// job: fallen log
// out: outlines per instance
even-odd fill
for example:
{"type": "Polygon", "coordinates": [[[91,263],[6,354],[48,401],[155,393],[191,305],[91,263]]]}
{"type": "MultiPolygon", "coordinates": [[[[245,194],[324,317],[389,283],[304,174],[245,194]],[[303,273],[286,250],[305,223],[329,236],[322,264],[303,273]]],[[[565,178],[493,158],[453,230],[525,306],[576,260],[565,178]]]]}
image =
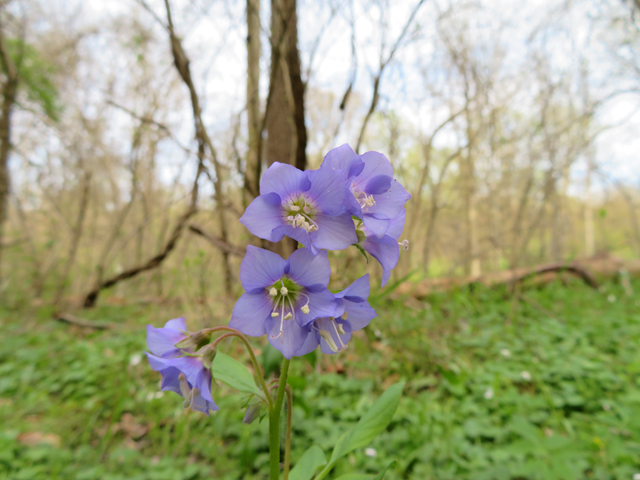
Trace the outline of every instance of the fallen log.
{"type": "Polygon", "coordinates": [[[450,277],[427,279],[417,283],[411,282],[406,282],[399,286],[394,296],[400,297],[409,295],[419,299],[427,297],[429,294],[477,284],[488,286],[505,285],[513,285],[523,282],[528,281],[538,285],[549,283],[565,273],[579,278],[591,287],[597,289],[601,280],[613,278],[625,272],[632,275],[640,273],[640,260],[624,260],[607,253],[601,253],[592,257],[575,260],[570,262],[547,264],[531,267],[524,267],[510,270],[488,273],[484,275],[473,277],[450,277]]]}
{"type": "Polygon", "coordinates": [[[58,313],[53,316],[55,320],[66,323],[86,328],[90,328],[100,330],[104,330],[109,329],[114,327],[114,324],[110,323],[102,322],[93,322],[73,315],[68,313],[58,313]]]}

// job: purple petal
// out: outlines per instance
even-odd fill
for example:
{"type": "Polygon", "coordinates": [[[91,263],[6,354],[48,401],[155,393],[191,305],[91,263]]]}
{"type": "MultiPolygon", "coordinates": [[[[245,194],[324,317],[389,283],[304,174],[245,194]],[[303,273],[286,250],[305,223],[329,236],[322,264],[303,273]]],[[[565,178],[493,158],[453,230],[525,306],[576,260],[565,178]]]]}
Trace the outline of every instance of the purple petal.
{"type": "Polygon", "coordinates": [[[354,181],[360,191],[364,191],[364,186],[373,178],[381,175],[393,178],[394,173],[392,165],[384,155],[378,152],[371,151],[363,154],[361,157],[365,165],[363,170],[354,181]]]}
{"type": "Polygon", "coordinates": [[[377,175],[368,181],[365,187],[364,192],[370,195],[375,195],[382,194],[386,192],[390,189],[391,183],[393,179],[389,176],[383,175],[377,175]]]}
{"type": "Polygon", "coordinates": [[[344,144],[329,151],[326,155],[320,168],[324,169],[341,170],[346,176],[345,180],[354,177],[360,174],[364,168],[364,163],[348,144],[344,144]]]}
{"type": "Polygon", "coordinates": [[[386,284],[390,276],[390,271],[397,265],[399,257],[399,247],[397,241],[386,235],[381,238],[380,238],[373,235],[365,237],[367,238],[360,244],[364,250],[378,260],[383,269],[382,286],[386,284]]]}
{"type": "Polygon", "coordinates": [[[344,303],[345,312],[347,319],[351,326],[351,331],[357,331],[367,326],[373,318],[377,316],[375,310],[370,306],[368,302],[360,302],[356,303],[348,301],[345,298],[344,303]]]}
{"type": "Polygon", "coordinates": [[[275,230],[285,224],[283,209],[278,202],[280,202],[280,198],[276,193],[271,193],[266,195],[262,195],[255,198],[245,211],[240,221],[252,234],[264,239],[274,242],[280,241],[284,235],[275,230]]]}
{"type": "Polygon", "coordinates": [[[388,230],[390,225],[390,219],[380,219],[373,216],[365,214],[363,217],[363,222],[367,230],[379,237],[384,236],[388,230]]]}
{"type": "Polygon", "coordinates": [[[292,320],[285,320],[283,323],[283,334],[278,337],[279,333],[281,319],[279,317],[275,318],[269,316],[265,323],[266,330],[268,333],[268,341],[288,359],[296,355],[298,350],[303,346],[309,332],[309,328],[299,326],[297,322],[292,320]]]}
{"type": "Polygon", "coordinates": [[[302,313],[301,308],[305,303],[304,299],[298,300],[295,313],[297,322],[302,326],[307,325],[317,318],[322,317],[336,317],[342,315],[344,308],[335,298],[331,292],[325,289],[324,291],[315,293],[304,291],[308,298],[309,314],[302,313]]]}
{"type": "MultiPolygon", "coordinates": [[[[336,346],[342,351],[345,349],[351,337],[351,328],[348,321],[342,320],[335,320],[335,323],[341,324],[343,327],[345,332],[344,336],[339,334],[334,324],[334,321],[328,318],[323,318],[316,320],[315,325],[318,329],[328,331],[336,346]]],[[[332,350],[324,338],[316,331],[317,338],[320,344],[322,352],[326,354],[332,354],[339,353],[332,350]]]]}
{"type": "MultiPolygon", "coordinates": [[[[154,355],[159,356],[174,356],[178,354],[180,350],[175,347],[175,344],[187,337],[178,330],[171,328],[156,328],[150,325],[147,325],[147,344],[150,351],[154,355]]],[[[185,330],[184,319],[177,319],[167,322],[167,326],[171,322],[176,322],[171,325],[184,326],[185,330]],[[179,320],[183,322],[180,324],[179,320]]]]}
{"type": "Polygon", "coordinates": [[[367,211],[378,218],[386,218],[391,219],[400,215],[403,209],[404,204],[412,197],[397,180],[393,180],[390,189],[385,193],[378,195],[374,195],[374,199],[376,203],[372,211],[367,211]]]}
{"type": "Polygon", "coordinates": [[[275,162],[265,171],[260,183],[260,193],[265,194],[274,192],[284,198],[291,194],[306,192],[310,188],[310,183],[304,172],[291,165],[275,162]]]}
{"type": "Polygon", "coordinates": [[[345,298],[352,302],[364,302],[368,297],[370,293],[369,274],[365,274],[365,275],[356,280],[352,284],[342,291],[334,295],[337,298],[345,298]]]}
{"type": "Polygon", "coordinates": [[[170,360],[173,359],[159,357],[154,355],[147,352],[143,352],[147,355],[150,367],[155,371],[162,371],[171,367],[170,360]]]}
{"type": "Polygon", "coordinates": [[[259,289],[263,289],[271,285],[283,277],[287,262],[276,253],[263,249],[249,245],[245,256],[241,264],[240,279],[244,289],[249,292],[259,289]]]}
{"type": "Polygon", "coordinates": [[[171,329],[176,330],[182,332],[186,332],[187,330],[186,322],[184,317],[181,317],[167,321],[165,325],[164,326],[165,329],[171,329]]]}
{"type": "Polygon", "coordinates": [[[308,248],[315,254],[318,250],[313,245],[309,235],[307,231],[302,228],[298,227],[294,228],[293,226],[287,225],[278,230],[284,234],[288,236],[308,248]]]}
{"type": "Polygon", "coordinates": [[[318,213],[315,220],[320,228],[311,234],[311,239],[312,243],[317,249],[336,250],[347,248],[351,245],[357,243],[357,237],[354,224],[350,215],[347,212],[337,216],[329,216],[318,213]]]}
{"type": "Polygon", "coordinates": [[[160,371],[162,376],[161,391],[172,391],[180,395],[181,395],[179,376],[181,372],[177,368],[173,367],[169,367],[160,371]]]}
{"type": "Polygon", "coordinates": [[[294,281],[300,285],[305,286],[310,286],[320,284],[326,287],[329,283],[331,272],[331,268],[326,251],[320,251],[316,256],[307,248],[299,248],[290,255],[287,261],[289,268],[288,276],[294,281]]]}
{"type": "Polygon", "coordinates": [[[397,241],[401,235],[404,228],[406,216],[406,211],[403,209],[400,215],[391,220],[390,219],[389,227],[386,234],[392,238],[397,241]]]}
{"type": "Polygon", "coordinates": [[[312,170],[306,172],[311,184],[308,194],[313,200],[319,209],[327,215],[337,215],[344,211],[344,200],[347,192],[342,174],[330,169],[322,169],[318,170],[312,170]]]}
{"type": "Polygon", "coordinates": [[[311,330],[307,335],[304,343],[300,349],[296,352],[294,356],[303,356],[308,354],[315,350],[319,346],[319,342],[315,331],[311,330]]]}
{"type": "Polygon", "coordinates": [[[272,311],[272,303],[270,298],[266,292],[261,293],[245,293],[239,298],[234,307],[229,326],[236,329],[249,336],[261,336],[266,333],[264,322],[267,317],[269,317],[272,311]]]}
{"type": "Polygon", "coordinates": [[[191,386],[196,386],[202,371],[207,371],[203,365],[200,357],[185,356],[183,357],[168,359],[166,363],[169,366],[175,367],[185,375],[186,379],[191,386]]]}
{"type": "Polygon", "coordinates": [[[197,395],[199,396],[194,397],[192,406],[194,409],[206,414],[208,416],[210,411],[216,411],[220,408],[212,401],[205,400],[202,395],[197,395]]]}
{"type": "Polygon", "coordinates": [[[197,378],[194,387],[198,388],[203,399],[210,402],[214,402],[211,393],[211,386],[212,380],[210,371],[207,369],[202,369],[197,378]]]}

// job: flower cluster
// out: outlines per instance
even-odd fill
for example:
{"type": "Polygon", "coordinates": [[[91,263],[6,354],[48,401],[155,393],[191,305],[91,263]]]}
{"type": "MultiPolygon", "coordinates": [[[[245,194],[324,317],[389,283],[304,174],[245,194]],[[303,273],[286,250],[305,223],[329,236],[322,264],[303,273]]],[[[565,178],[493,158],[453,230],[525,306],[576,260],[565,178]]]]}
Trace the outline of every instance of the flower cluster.
{"type": "Polygon", "coordinates": [[[246,292],[237,302],[229,325],[250,336],[268,335],[269,342],[287,358],[304,355],[320,346],[324,353],[336,353],[345,349],[353,331],[364,328],[376,314],[367,301],[369,290],[368,275],[363,276],[342,292],[333,295],[327,288],[331,271],[326,250],[340,250],[355,244],[378,260],[383,269],[382,286],[386,284],[399,259],[399,247],[408,248],[408,242],[398,243],[405,221],[404,203],[411,197],[393,177],[393,167],[385,156],[375,151],[357,155],[347,144],[328,152],[319,170],[301,171],[291,165],[275,163],[264,173],[260,187],[260,194],[249,206],[240,220],[255,236],[275,242],[288,235],[305,247],[297,250],[286,260],[274,253],[250,246],[241,266],[241,282],[246,292]]]}
{"type": "Polygon", "coordinates": [[[157,328],[147,325],[147,344],[151,353],[145,352],[147,356],[152,369],[160,372],[162,376],[161,389],[176,392],[184,397],[184,407],[196,409],[208,415],[208,411],[215,411],[219,409],[212,399],[211,392],[211,373],[205,365],[210,365],[211,355],[215,355],[215,351],[208,343],[210,335],[195,334],[191,335],[187,332],[185,318],[177,318],[167,322],[163,328],[157,328]]]}
{"type": "MultiPolygon", "coordinates": [[[[399,240],[405,221],[404,204],[411,198],[403,186],[393,178],[393,167],[385,156],[377,152],[368,152],[359,156],[346,144],[329,151],[319,170],[301,171],[288,164],[275,163],[264,173],[260,186],[260,194],[249,206],[240,220],[252,234],[275,243],[288,235],[316,255],[321,250],[341,250],[355,244],[377,259],[383,268],[382,287],[388,281],[391,271],[397,264],[399,256],[399,240]]],[[[409,243],[405,240],[400,246],[406,249],[409,243]]]]}
{"type": "Polygon", "coordinates": [[[212,331],[223,328],[251,336],[267,335],[268,341],[288,359],[310,353],[319,346],[324,354],[335,354],[346,348],[353,332],[365,328],[377,314],[367,301],[370,287],[368,273],[342,291],[336,294],[328,290],[331,271],[327,250],[339,250],[355,245],[377,259],[383,268],[382,285],[387,283],[392,269],[397,265],[400,247],[408,249],[408,241],[398,242],[405,223],[404,203],[411,197],[393,177],[393,168],[385,156],[375,151],[357,155],[347,144],[328,152],[319,170],[301,171],[291,165],[275,163],[263,174],[259,196],[249,205],[240,221],[256,236],[275,243],[287,235],[302,245],[285,260],[271,251],[249,246],[241,265],[240,280],[245,291],[234,307],[229,325],[188,334],[184,318],[171,320],[162,328],[147,327],[148,358],[152,368],[162,374],[162,389],[174,391],[184,397],[184,405],[207,413],[218,409],[211,396],[211,367],[217,341],[210,344],[212,331]]]}

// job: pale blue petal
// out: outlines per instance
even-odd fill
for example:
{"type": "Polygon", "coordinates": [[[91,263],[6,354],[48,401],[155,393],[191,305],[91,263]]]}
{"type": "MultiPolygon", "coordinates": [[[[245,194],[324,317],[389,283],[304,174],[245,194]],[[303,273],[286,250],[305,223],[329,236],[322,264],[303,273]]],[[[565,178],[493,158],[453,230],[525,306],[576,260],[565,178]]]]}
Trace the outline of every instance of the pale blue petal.
{"type": "MultiPolygon", "coordinates": [[[[316,320],[315,327],[319,330],[324,330],[330,333],[331,337],[340,351],[344,351],[351,337],[351,328],[348,321],[342,320],[336,320],[335,322],[342,325],[345,332],[345,335],[340,335],[334,325],[334,321],[328,318],[323,318],[316,320]]],[[[321,351],[326,354],[332,354],[339,353],[332,350],[324,338],[316,331],[316,337],[320,344],[321,351]]]]}
{"type": "Polygon", "coordinates": [[[310,234],[312,244],[318,249],[335,250],[339,250],[347,248],[351,245],[357,243],[357,237],[353,220],[347,212],[337,216],[329,216],[322,214],[317,214],[315,220],[320,228],[310,234]]]}
{"type": "MultiPolygon", "coordinates": [[[[149,349],[152,354],[160,357],[163,356],[176,356],[180,351],[174,345],[187,337],[178,330],[171,328],[156,328],[150,325],[147,325],[147,344],[149,349]]],[[[170,321],[174,325],[184,326],[186,331],[186,325],[184,325],[184,318],[181,325],[175,320],[170,321]]]]}
{"type": "Polygon", "coordinates": [[[402,234],[404,228],[406,217],[406,211],[403,209],[401,213],[396,217],[390,220],[389,227],[386,234],[392,238],[397,241],[402,234]]]}
{"type": "Polygon", "coordinates": [[[304,172],[291,165],[275,162],[265,171],[260,183],[260,193],[265,194],[275,192],[282,198],[284,198],[291,194],[302,193],[308,190],[311,185],[304,172]]]}
{"type": "Polygon", "coordinates": [[[384,218],[391,219],[400,215],[403,209],[404,204],[412,197],[397,180],[393,180],[390,189],[386,192],[379,195],[374,195],[374,199],[376,203],[373,209],[366,212],[371,214],[378,218],[384,218]]]}
{"type": "Polygon", "coordinates": [[[239,220],[252,234],[264,239],[275,242],[280,241],[284,235],[275,230],[286,224],[285,214],[283,208],[279,205],[274,205],[276,197],[280,198],[274,192],[267,195],[262,195],[255,198],[245,211],[243,215],[239,220]]]}
{"type": "Polygon", "coordinates": [[[307,248],[299,248],[290,255],[287,261],[289,265],[289,269],[288,276],[296,283],[305,287],[313,285],[320,284],[326,287],[329,283],[331,272],[331,268],[326,251],[320,251],[315,255],[307,248]]]}
{"type": "Polygon", "coordinates": [[[272,310],[272,301],[266,291],[263,293],[246,293],[241,296],[234,307],[229,326],[242,332],[243,334],[256,337],[264,335],[266,332],[264,325],[265,318],[270,317],[272,310]]]}
{"type": "Polygon", "coordinates": [[[347,191],[341,173],[328,169],[321,169],[319,170],[312,170],[306,172],[311,184],[308,194],[318,208],[326,215],[337,215],[344,211],[344,202],[347,191]]]}
{"type": "Polygon", "coordinates": [[[246,254],[241,264],[240,275],[240,280],[245,291],[250,292],[259,289],[263,289],[271,285],[282,278],[287,262],[276,253],[250,245],[247,248],[246,254]]]}
{"type": "Polygon", "coordinates": [[[342,171],[345,176],[345,179],[354,177],[360,174],[364,168],[364,163],[348,144],[344,144],[331,150],[326,154],[320,169],[329,169],[342,171]]]}
{"type": "Polygon", "coordinates": [[[352,284],[342,291],[334,295],[337,298],[345,298],[352,302],[364,302],[368,297],[370,293],[369,273],[364,275],[352,283],[352,284]]]}
{"type": "Polygon", "coordinates": [[[301,327],[296,321],[290,320],[283,321],[283,335],[278,337],[279,333],[281,319],[278,317],[274,318],[270,316],[265,323],[269,342],[277,349],[288,359],[296,355],[305,342],[309,331],[308,327],[301,327]]]}
{"type": "Polygon", "coordinates": [[[381,237],[385,235],[389,228],[390,224],[390,220],[385,218],[386,219],[380,219],[373,216],[365,214],[363,217],[363,222],[366,229],[376,236],[381,237]]]}
{"type": "Polygon", "coordinates": [[[306,290],[302,292],[308,297],[309,314],[305,314],[299,309],[306,303],[302,296],[298,301],[296,307],[296,321],[302,326],[307,325],[317,318],[322,317],[334,317],[342,315],[344,308],[335,298],[331,291],[325,290],[315,293],[306,290]]]}
{"type": "Polygon", "coordinates": [[[390,275],[390,271],[397,265],[399,258],[399,246],[396,240],[386,235],[381,238],[380,239],[373,235],[365,237],[367,238],[360,244],[364,250],[378,260],[383,269],[382,287],[386,284],[390,275]]]}

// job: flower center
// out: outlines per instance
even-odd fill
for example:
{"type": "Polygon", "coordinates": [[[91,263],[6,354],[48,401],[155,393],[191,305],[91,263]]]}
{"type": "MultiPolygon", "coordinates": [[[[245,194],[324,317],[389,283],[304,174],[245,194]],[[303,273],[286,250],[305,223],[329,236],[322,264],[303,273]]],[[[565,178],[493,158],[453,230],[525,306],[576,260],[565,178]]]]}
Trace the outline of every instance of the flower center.
{"type": "Polygon", "coordinates": [[[301,228],[310,233],[319,229],[318,224],[313,220],[317,211],[312,201],[302,194],[296,198],[292,198],[282,204],[283,206],[286,217],[287,223],[295,228],[301,228]]]}
{"type": "Polygon", "coordinates": [[[293,319],[295,320],[297,302],[301,299],[306,302],[300,309],[304,315],[310,313],[309,304],[309,297],[302,291],[303,287],[299,285],[288,277],[284,276],[274,284],[266,288],[266,290],[271,298],[273,309],[271,316],[273,318],[280,318],[280,326],[278,335],[272,337],[273,339],[283,337],[284,322],[293,319]]]}
{"type": "Polygon", "coordinates": [[[357,201],[361,207],[362,210],[369,209],[375,207],[376,203],[373,195],[369,195],[362,191],[360,191],[352,187],[352,192],[357,201]]]}

